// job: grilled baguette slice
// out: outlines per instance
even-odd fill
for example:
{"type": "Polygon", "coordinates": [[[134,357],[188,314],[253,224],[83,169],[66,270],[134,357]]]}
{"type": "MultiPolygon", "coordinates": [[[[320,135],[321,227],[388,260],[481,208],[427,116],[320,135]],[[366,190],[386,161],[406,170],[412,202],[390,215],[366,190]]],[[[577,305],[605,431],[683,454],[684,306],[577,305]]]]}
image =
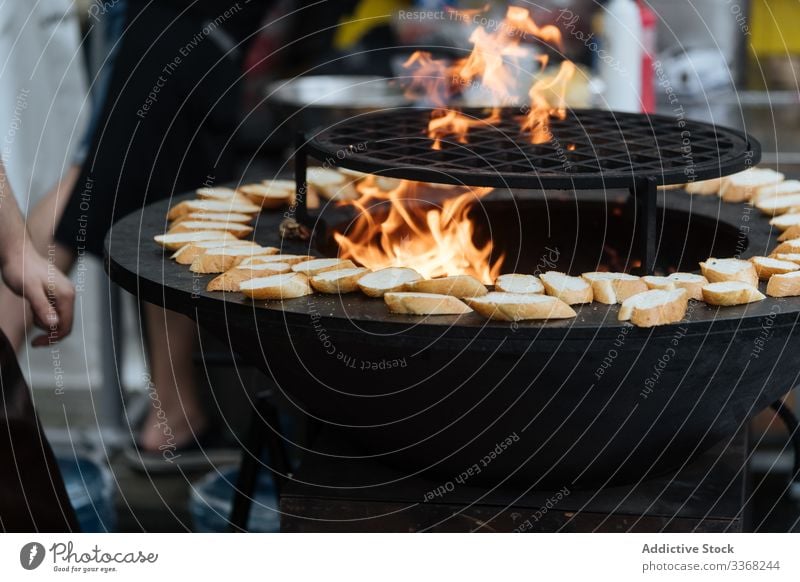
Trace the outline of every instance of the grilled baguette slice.
{"type": "Polygon", "coordinates": [[[300,273],[285,273],[247,280],[240,283],[239,290],[247,297],[258,300],[278,300],[296,298],[312,294],[313,291],[306,276],[300,273]]]}
{"type": "Polygon", "coordinates": [[[771,276],[768,282],[766,292],[770,297],[789,297],[800,296],[800,271],[794,271],[789,273],[777,274],[771,276]]]}
{"type": "Polygon", "coordinates": [[[756,287],[741,281],[725,281],[719,282],[711,283],[703,288],[703,293],[704,301],[710,305],[721,306],[734,306],[763,300],[765,297],[756,287]]]}
{"type": "Polygon", "coordinates": [[[749,200],[755,196],[757,191],[761,188],[774,185],[784,180],[784,175],[769,168],[751,168],[741,172],[728,176],[723,181],[720,190],[720,195],[726,202],[744,202],[749,200]]]}
{"type": "Polygon", "coordinates": [[[800,225],[796,225],[790,227],[782,232],[779,236],[777,240],[780,242],[784,242],[793,239],[800,238],[800,225]]]}
{"type": "Polygon", "coordinates": [[[197,189],[196,192],[198,199],[204,200],[223,201],[240,203],[250,205],[249,199],[242,195],[237,193],[235,189],[224,187],[207,187],[197,189]]]}
{"type": "Polygon", "coordinates": [[[686,290],[690,299],[699,301],[703,299],[702,288],[709,283],[705,276],[692,273],[675,272],[667,277],[674,282],[677,288],[686,290]]]}
{"type": "Polygon", "coordinates": [[[772,216],[778,216],[789,212],[794,208],[800,206],[800,194],[790,194],[790,195],[768,198],[759,201],[754,205],[763,213],[772,216]]]}
{"type": "Polygon", "coordinates": [[[800,270],[800,266],[789,261],[784,261],[768,257],[753,257],[749,259],[753,264],[760,280],[769,280],[772,275],[779,274],[784,274],[800,270]]]}
{"type": "Polygon", "coordinates": [[[800,212],[796,213],[789,213],[777,216],[770,220],[770,225],[774,226],[780,230],[785,231],[791,227],[800,226],[800,212]]]}
{"type": "MultiPolygon", "coordinates": [[[[195,258],[210,249],[215,248],[247,248],[258,247],[259,245],[252,241],[245,241],[233,238],[233,240],[219,240],[205,241],[187,244],[178,249],[170,258],[174,260],[179,264],[191,265],[195,258]]],[[[273,247],[266,247],[275,251],[278,251],[273,247]]]]}
{"type": "Polygon", "coordinates": [[[295,272],[302,273],[310,277],[329,271],[354,268],[357,266],[351,261],[346,259],[324,258],[319,259],[314,259],[294,264],[291,269],[295,272]]]}
{"type": "Polygon", "coordinates": [[[316,257],[305,255],[283,254],[277,254],[266,257],[262,256],[258,256],[246,259],[239,264],[243,265],[252,264],[263,262],[280,262],[292,265],[314,259],[316,257]]]}
{"type": "Polygon", "coordinates": [[[267,256],[274,253],[273,248],[251,247],[246,246],[244,247],[232,247],[212,248],[197,256],[191,264],[190,271],[201,274],[222,273],[236,266],[244,260],[251,257],[262,255],[267,256]]]}
{"type": "Polygon", "coordinates": [[[701,271],[710,283],[733,281],[740,281],[748,284],[754,287],[758,286],[758,276],[752,263],[748,261],[734,258],[724,259],[709,258],[707,261],[700,263],[701,271]]]}
{"type": "Polygon", "coordinates": [[[458,315],[471,312],[473,310],[459,299],[452,295],[416,292],[389,292],[384,294],[384,301],[392,313],[418,315],[458,315]]]}
{"type": "Polygon", "coordinates": [[[226,222],[230,222],[244,224],[250,223],[253,219],[253,215],[238,213],[202,212],[193,212],[185,215],[172,222],[170,226],[175,226],[185,221],[226,222]]]}
{"type": "Polygon", "coordinates": [[[458,275],[425,280],[415,281],[404,286],[404,291],[431,294],[437,294],[448,295],[460,298],[482,296],[487,294],[488,290],[480,281],[473,277],[468,275],[458,275]]]}
{"type": "Polygon", "coordinates": [[[675,281],[668,277],[660,276],[648,276],[642,276],[642,280],[647,286],[648,290],[662,290],[669,291],[677,288],[675,281]]]}
{"type": "Polygon", "coordinates": [[[184,233],[177,233],[158,235],[154,237],[155,242],[168,250],[175,251],[188,244],[207,241],[233,241],[237,240],[235,236],[229,232],[215,230],[217,231],[196,231],[184,233]]]}
{"type": "Polygon", "coordinates": [[[646,283],[639,277],[623,273],[593,272],[583,273],[581,277],[591,284],[594,300],[605,304],[614,304],[621,303],[630,297],[648,290],[646,283]]]}
{"type": "Polygon", "coordinates": [[[800,238],[796,239],[792,239],[785,241],[780,244],[771,252],[770,256],[774,257],[775,255],[780,254],[793,254],[800,253],[800,238]]]}
{"type": "Polygon", "coordinates": [[[687,193],[694,195],[714,195],[720,192],[724,178],[715,178],[713,179],[693,182],[686,184],[684,188],[687,193]]]}
{"type": "Polygon", "coordinates": [[[763,186],[757,189],[753,197],[753,202],[759,202],[783,196],[795,194],[800,194],[800,181],[796,180],[787,180],[782,182],[776,183],[771,185],[763,186]]]}
{"type": "Polygon", "coordinates": [[[221,291],[234,292],[240,290],[240,284],[245,281],[252,279],[266,276],[291,272],[291,266],[285,263],[262,263],[258,264],[243,266],[238,266],[227,271],[221,274],[210,281],[207,287],[207,291],[221,291]]]}
{"type": "Polygon", "coordinates": [[[464,299],[467,304],[478,313],[490,319],[505,321],[564,319],[575,317],[576,313],[571,307],[559,298],[547,295],[537,294],[517,294],[501,292],[491,292],[484,296],[464,299]]]}
{"type": "Polygon", "coordinates": [[[689,297],[686,289],[675,289],[671,290],[652,290],[632,296],[623,302],[618,315],[620,321],[629,321],[638,327],[653,327],[678,322],[684,318],[687,310],[689,297]]]}
{"type": "Polygon", "coordinates": [[[362,292],[371,297],[382,297],[386,292],[401,291],[405,285],[422,279],[421,275],[412,269],[400,267],[391,267],[369,273],[361,277],[358,282],[358,286],[362,292]]]}
{"type": "Polygon", "coordinates": [[[593,293],[591,284],[581,277],[572,277],[560,272],[549,271],[539,277],[543,285],[547,295],[556,297],[569,305],[588,303],[592,302],[593,298],[593,293]]]}
{"type": "Polygon", "coordinates": [[[792,262],[796,264],[800,265],[800,253],[779,253],[771,257],[779,260],[792,262]]]}
{"type": "Polygon", "coordinates": [[[540,294],[544,293],[544,286],[540,280],[534,275],[522,274],[506,274],[498,277],[495,283],[495,289],[500,292],[516,293],[523,294],[540,294]]]}
{"type": "Polygon", "coordinates": [[[321,196],[330,200],[353,200],[358,198],[358,194],[351,181],[348,177],[338,171],[326,168],[316,167],[312,167],[307,169],[307,183],[321,196]]]}
{"type": "Polygon", "coordinates": [[[286,180],[276,180],[270,183],[248,184],[239,187],[237,191],[243,195],[253,203],[263,209],[273,209],[282,207],[291,204],[294,197],[294,182],[286,180]]]}
{"type": "Polygon", "coordinates": [[[201,231],[216,230],[229,232],[239,238],[243,238],[253,232],[253,227],[234,222],[187,221],[178,222],[168,230],[168,234],[201,231]]]}
{"type": "Polygon", "coordinates": [[[370,271],[365,268],[357,267],[327,271],[314,276],[309,280],[312,286],[317,292],[332,294],[340,294],[353,292],[358,289],[358,283],[359,279],[370,271]]]}
{"type": "Polygon", "coordinates": [[[248,202],[242,202],[235,199],[229,200],[189,200],[183,201],[177,204],[170,209],[167,216],[168,220],[174,221],[186,214],[194,212],[214,212],[231,213],[256,214],[260,211],[260,207],[248,202]]]}

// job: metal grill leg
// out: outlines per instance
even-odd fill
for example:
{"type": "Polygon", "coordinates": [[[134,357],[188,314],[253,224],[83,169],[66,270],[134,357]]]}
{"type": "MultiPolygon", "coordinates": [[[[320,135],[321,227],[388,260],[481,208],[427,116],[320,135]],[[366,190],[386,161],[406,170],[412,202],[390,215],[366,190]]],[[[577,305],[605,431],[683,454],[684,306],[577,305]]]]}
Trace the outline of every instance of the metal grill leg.
{"type": "Polygon", "coordinates": [[[657,197],[658,193],[656,180],[650,177],[636,183],[631,189],[631,195],[635,200],[637,241],[642,261],[641,270],[644,274],[652,275],[655,268],[655,260],[657,241],[657,197]]]}
{"type": "Polygon", "coordinates": [[[295,142],[296,147],[294,157],[294,167],[296,187],[295,206],[295,219],[301,224],[308,224],[307,195],[307,158],[306,139],[304,133],[298,133],[295,142]]]}

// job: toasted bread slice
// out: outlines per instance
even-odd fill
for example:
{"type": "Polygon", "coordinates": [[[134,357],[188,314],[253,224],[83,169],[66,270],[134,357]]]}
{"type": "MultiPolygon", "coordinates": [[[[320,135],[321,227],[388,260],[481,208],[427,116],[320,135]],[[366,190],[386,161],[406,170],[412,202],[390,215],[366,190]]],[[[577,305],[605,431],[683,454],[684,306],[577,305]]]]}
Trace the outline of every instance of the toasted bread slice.
{"type": "Polygon", "coordinates": [[[237,240],[234,235],[225,231],[214,230],[212,231],[198,231],[157,235],[154,238],[155,242],[168,250],[175,251],[188,244],[206,241],[214,241],[237,240]]]}
{"type": "Polygon", "coordinates": [[[539,277],[548,295],[557,297],[569,305],[591,303],[593,299],[593,292],[591,284],[581,277],[573,277],[559,272],[549,271],[539,277]]]}
{"type": "Polygon", "coordinates": [[[787,213],[776,217],[770,220],[770,225],[774,226],[781,231],[785,231],[790,228],[797,226],[800,226],[800,212],[796,213],[787,213]]]}
{"type": "Polygon", "coordinates": [[[642,280],[646,285],[649,290],[662,290],[669,291],[677,288],[675,281],[668,277],[660,276],[648,276],[642,276],[642,280]]]}
{"type": "Polygon", "coordinates": [[[242,282],[252,279],[277,274],[287,273],[291,272],[291,266],[285,263],[262,263],[258,264],[243,266],[237,266],[221,274],[210,281],[207,287],[207,291],[220,291],[235,292],[240,290],[239,287],[242,282]]]}
{"type": "Polygon", "coordinates": [[[286,273],[251,279],[239,283],[239,290],[247,297],[258,300],[279,300],[296,298],[312,294],[313,291],[306,276],[300,273],[286,273]]]}
{"type": "Polygon", "coordinates": [[[238,238],[243,238],[253,232],[253,227],[239,223],[231,222],[190,221],[181,221],[169,229],[168,234],[201,231],[217,230],[229,232],[238,238]]]}
{"type": "Polygon", "coordinates": [[[772,275],[768,282],[766,292],[770,297],[791,297],[800,296],[800,269],[792,272],[772,275]]]}
{"type": "Polygon", "coordinates": [[[268,257],[258,256],[246,259],[239,264],[244,265],[265,262],[277,262],[286,263],[292,265],[314,259],[314,257],[307,255],[281,254],[275,254],[268,257]]]}
{"type": "Polygon", "coordinates": [[[260,207],[252,204],[238,201],[233,200],[189,200],[183,201],[177,204],[170,209],[167,216],[168,220],[173,221],[178,219],[182,216],[194,212],[214,212],[231,213],[256,214],[260,211],[260,207]]]}
{"type": "Polygon", "coordinates": [[[253,219],[253,216],[249,214],[235,213],[203,212],[192,212],[184,215],[171,223],[172,227],[186,221],[225,222],[230,222],[244,224],[250,223],[253,219]]]}
{"type": "Polygon", "coordinates": [[[458,275],[425,280],[416,281],[405,285],[404,291],[431,294],[437,294],[448,295],[461,298],[486,295],[488,292],[487,288],[477,279],[468,275],[458,275]]]}
{"type": "Polygon", "coordinates": [[[639,277],[623,273],[597,272],[590,272],[582,274],[582,278],[591,284],[593,295],[593,300],[605,304],[615,304],[620,303],[632,296],[649,290],[646,283],[639,277]]]}
{"type": "Polygon", "coordinates": [[[251,247],[231,247],[213,248],[209,249],[197,256],[191,264],[190,271],[201,274],[205,274],[222,273],[236,266],[244,260],[256,256],[267,256],[272,254],[273,248],[251,247]]]}
{"type": "Polygon", "coordinates": [[[793,254],[800,253],[800,238],[796,239],[792,239],[784,241],[775,248],[770,254],[770,256],[774,256],[778,254],[793,254]]]}
{"type": "Polygon", "coordinates": [[[771,257],[783,261],[788,261],[800,265],[800,253],[778,253],[771,257]]]}
{"type": "Polygon", "coordinates": [[[709,258],[707,261],[700,263],[701,271],[710,283],[730,281],[741,281],[757,288],[758,282],[758,276],[752,263],[748,261],[734,258],[724,259],[709,258]]]}
{"type": "Polygon", "coordinates": [[[502,292],[524,294],[540,294],[544,293],[544,286],[540,280],[534,275],[522,274],[506,274],[498,277],[495,283],[495,291],[502,292]]]}
{"type": "Polygon", "coordinates": [[[312,167],[307,169],[307,181],[310,187],[322,197],[329,200],[353,200],[359,197],[352,180],[345,175],[335,170],[318,167],[312,167]]]}
{"type": "Polygon", "coordinates": [[[734,281],[727,281],[711,283],[703,288],[703,296],[706,303],[717,306],[734,306],[764,300],[765,296],[759,292],[758,288],[747,283],[733,280],[734,281]]]}
{"type": "Polygon", "coordinates": [[[763,199],[754,205],[764,214],[772,216],[776,216],[788,213],[794,208],[800,206],[800,194],[792,194],[788,195],[763,199]]]}
{"type": "MultiPolygon", "coordinates": [[[[252,241],[245,241],[233,238],[233,240],[219,240],[205,241],[187,244],[179,248],[170,258],[174,260],[179,264],[190,265],[196,257],[204,253],[209,249],[214,248],[239,248],[258,247],[259,245],[252,241]]],[[[278,251],[273,247],[268,247],[276,252],[278,251]]]]}
{"type": "Polygon", "coordinates": [[[800,266],[792,262],[766,257],[753,257],[749,259],[753,264],[760,280],[769,280],[772,275],[779,274],[784,274],[800,270],[800,266]]]}
{"type": "Polygon", "coordinates": [[[484,296],[464,299],[467,304],[478,313],[490,319],[505,321],[564,319],[575,317],[576,313],[570,306],[557,297],[539,294],[517,294],[501,292],[491,292],[484,296]]]}
{"type": "Polygon", "coordinates": [[[276,181],[269,184],[262,183],[256,184],[249,184],[241,186],[236,190],[243,195],[253,203],[263,209],[271,209],[280,208],[288,205],[292,203],[294,196],[294,183],[289,181],[276,181]],[[286,188],[286,182],[290,182],[290,186],[286,188]]]}
{"type": "Polygon", "coordinates": [[[793,239],[800,238],[800,225],[796,225],[790,227],[782,232],[779,236],[777,240],[780,242],[784,242],[793,239]]]}
{"type": "Polygon", "coordinates": [[[329,271],[355,268],[356,266],[353,262],[347,259],[325,258],[321,258],[297,263],[292,266],[292,271],[302,273],[310,277],[329,271]]]}
{"type": "Polygon", "coordinates": [[[228,202],[232,202],[250,205],[251,203],[247,197],[237,193],[235,189],[224,187],[206,187],[196,190],[197,198],[203,200],[208,200],[228,202]]]}
{"type": "Polygon", "coordinates": [[[405,285],[422,279],[421,275],[412,269],[399,267],[391,267],[369,273],[361,277],[358,282],[358,286],[362,292],[371,297],[382,297],[386,292],[401,291],[405,285]]]}
{"type": "Polygon", "coordinates": [[[451,295],[416,292],[389,292],[384,294],[384,301],[392,313],[418,315],[457,315],[472,312],[471,308],[455,296],[451,295]]]}
{"type": "Polygon", "coordinates": [[[753,202],[758,202],[787,195],[800,194],[800,181],[796,180],[788,180],[776,183],[771,185],[763,186],[757,189],[753,197],[753,202]]]}
{"type": "Polygon", "coordinates": [[[676,288],[686,290],[690,299],[699,301],[703,299],[702,288],[709,283],[705,276],[692,273],[675,272],[669,275],[668,278],[675,283],[676,288]]]}
{"type": "Polygon", "coordinates": [[[720,192],[724,178],[714,178],[714,179],[692,182],[685,185],[685,191],[690,194],[695,195],[714,195],[720,192]]]}
{"type": "Polygon", "coordinates": [[[638,327],[653,327],[678,322],[684,318],[687,310],[689,297],[686,289],[675,289],[671,290],[652,290],[632,296],[622,303],[618,317],[622,321],[629,321],[638,327]]]}
{"type": "Polygon", "coordinates": [[[343,175],[348,179],[355,182],[363,180],[371,176],[371,174],[359,171],[346,168],[338,168],[338,172],[343,175]]]}
{"type": "Polygon", "coordinates": [[[359,279],[370,271],[365,268],[350,268],[327,271],[314,276],[309,280],[314,290],[322,293],[335,294],[340,294],[353,292],[358,289],[358,283],[359,279]]]}
{"type": "Polygon", "coordinates": [[[774,185],[784,180],[784,175],[769,168],[750,168],[742,172],[728,176],[723,181],[720,190],[720,195],[725,201],[734,203],[747,201],[754,197],[757,191],[761,188],[774,185]]]}

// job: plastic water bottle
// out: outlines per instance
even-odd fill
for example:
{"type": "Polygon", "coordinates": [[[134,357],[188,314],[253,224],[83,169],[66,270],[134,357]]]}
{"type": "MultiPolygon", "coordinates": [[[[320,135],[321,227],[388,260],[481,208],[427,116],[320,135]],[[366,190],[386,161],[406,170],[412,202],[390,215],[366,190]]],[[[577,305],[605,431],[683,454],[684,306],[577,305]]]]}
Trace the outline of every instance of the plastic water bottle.
{"type": "Polygon", "coordinates": [[[642,108],[642,63],[643,59],[642,36],[642,19],[639,6],[634,0],[610,0],[604,10],[603,27],[603,49],[607,53],[597,60],[600,72],[605,88],[604,92],[605,106],[609,109],[628,112],[640,112],[642,108]]]}

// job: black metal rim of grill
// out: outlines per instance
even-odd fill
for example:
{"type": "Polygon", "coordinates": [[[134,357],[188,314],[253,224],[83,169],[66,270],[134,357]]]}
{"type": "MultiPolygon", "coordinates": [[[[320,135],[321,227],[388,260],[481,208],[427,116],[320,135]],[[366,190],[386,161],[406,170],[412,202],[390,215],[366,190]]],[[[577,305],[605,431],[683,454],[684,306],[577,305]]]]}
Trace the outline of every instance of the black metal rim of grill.
{"type": "MultiPolygon", "coordinates": [[[[316,131],[301,146],[305,153],[326,164],[389,177],[425,182],[475,186],[527,189],[594,189],[630,187],[643,180],[652,180],[659,185],[672,185],[714,178],[739,172],[759,162],[761,150],[758,141],[741,131],[673,116],[626,113],[594,109],[570,110],[564,120],[552,119],[549,125],[554,139],[544,144],[532,144],[528,133],[521,130],[519,120],[522,110],[503,108],[500,124],[472,127],[467,138],[468,143],[460,143],[452,136],[441,139],[441,150],[432,150],[433,142],[426,134],[431,109],[408,107],[368,112],[316,131]]],[[[478,119],[485,118],[487,110],[464,110],[465,114],[478,119]]]]}

